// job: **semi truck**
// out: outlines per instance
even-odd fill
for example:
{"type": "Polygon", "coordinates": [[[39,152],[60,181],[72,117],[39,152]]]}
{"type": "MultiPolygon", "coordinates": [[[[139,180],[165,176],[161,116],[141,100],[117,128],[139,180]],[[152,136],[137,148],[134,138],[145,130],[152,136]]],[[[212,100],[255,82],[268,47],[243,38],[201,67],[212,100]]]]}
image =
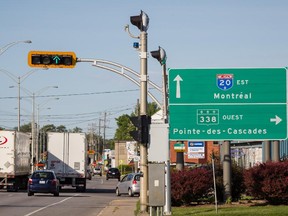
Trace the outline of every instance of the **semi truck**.
{"type": "Polygon", "coordinates": [[[86,137],[85,133],[70,133],[66,132],[62,133],[56,132],[47,132],[47,169],[54,171],[58,179],[59,179],[61,188],[66,186],[75,187],[77,192],[78,191],[84,192],[86,190],[87,160],[87,146],[86,137]]]}
{"type": "Polygon", "coordinates": [[[31,158],[30,149],[31,151],[30,145],[31,143],[30,134],[15,131],[1,130],[0,133],[0,188],[5,188],[9,191],[16,191],[19,189],[26,189],[27,185],[28,178],[31,173],[31,158]]]}

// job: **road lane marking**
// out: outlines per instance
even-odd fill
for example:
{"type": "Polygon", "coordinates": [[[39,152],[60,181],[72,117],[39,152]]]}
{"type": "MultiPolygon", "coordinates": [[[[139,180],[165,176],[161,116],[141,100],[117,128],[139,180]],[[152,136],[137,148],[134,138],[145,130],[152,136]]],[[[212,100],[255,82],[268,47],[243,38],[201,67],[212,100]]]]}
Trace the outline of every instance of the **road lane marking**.
{"type": "Polygon", "coordinates": [[[23,216],[28,216],[32,215],[36,213],[52,206],[57,205],[70,199],[74,197],[79,195],[80,194],[76,194],[72,197],[69,197],[62,200],[58,202],[50,204],[34,211],[29,213],[23,216]]]}

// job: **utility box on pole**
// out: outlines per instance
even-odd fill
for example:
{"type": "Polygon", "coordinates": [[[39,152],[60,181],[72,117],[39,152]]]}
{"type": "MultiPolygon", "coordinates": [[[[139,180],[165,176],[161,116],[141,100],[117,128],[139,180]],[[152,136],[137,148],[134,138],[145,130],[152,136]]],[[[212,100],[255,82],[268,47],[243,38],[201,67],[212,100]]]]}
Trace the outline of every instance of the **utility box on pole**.
{"type": "Polygon", "coordinates": [[[154,164],[148,164],[149,182],[149,206],[154,207],[161,207],[165,205],[165,163],[158,163],[154,164]]]}
{"type": "Polygon", "coordinates": [[[151,124],[150,127],[150,145],[148,151],[149,152],[148,157],[148,161],[155,162],[162,162],[170,160],[169,144],[169,140],[168,137],[169,129],[168,124],[151,124]]]}

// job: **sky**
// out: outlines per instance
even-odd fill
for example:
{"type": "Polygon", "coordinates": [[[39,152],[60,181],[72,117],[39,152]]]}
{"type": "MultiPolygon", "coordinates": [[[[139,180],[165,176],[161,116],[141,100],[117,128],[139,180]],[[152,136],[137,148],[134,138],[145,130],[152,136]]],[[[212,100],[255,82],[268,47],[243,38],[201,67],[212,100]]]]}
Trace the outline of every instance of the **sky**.
{"type": "MultiPolygon", "coordinates": [[[[126,78],[110,71],[98,68],[87,62],[78,62],[74,69],[63,69],[35,70],[28,65],[27,60],[28,52],[32,50],[47,51],[72,51],[76,53],[77,58],[99,59],[117,63],[140,73],[140,63],[139,52],[133,47],[133,43],[140,40],[131,37],[123,29],[128,24],[131,33],[137,37],[140,33],[139,29],[130,23],[130,16],[139,15],[142,9],[149,17],[148,42],[148,51],[158,50],[158,45],[165,49],[167,56],[167,68],[222,68],[255,67],[259,68],[272,67],[286,67],[288,63],[288,1],[282,0],[226,0],[184,0],[180,1],[164,0],[155,1],[151,0],[140,1],[122,0],[80,0],[51,0],[47,1],[31,0],[0,0],[0,48],[17,41],[32,40],[31,44],[17,43],[0,55],[0,75],[1,79],[0,92],[0,127],[11,129],[17,126],[18,119],[17,115],[18,99],[17,78],[30,74],[20,82],[21,90],[21,125],[31,122],[32,117],[32,105],[31,94],[35,94],[35,107],[38,112],[40,126],[48,124],[63,125],[70,129],[80,126],[86,133],[94,129],[104,135],[103,127],[105,124],[105,139],[113,138],[117,126],[114,119],[124,114],[131,114],[134,110],[140,95],[138,86],[126,78]]],[[[148,70],[149,80],[162,87],[162,72],[161,66],[157,60],[149,56],[148,61],[148,70]]],[[[150,89],[151,93],[162,103],[162,96],[160,92],[150,89]]],[[[153,102],[149,97],[148,101],[153,102]]]]}

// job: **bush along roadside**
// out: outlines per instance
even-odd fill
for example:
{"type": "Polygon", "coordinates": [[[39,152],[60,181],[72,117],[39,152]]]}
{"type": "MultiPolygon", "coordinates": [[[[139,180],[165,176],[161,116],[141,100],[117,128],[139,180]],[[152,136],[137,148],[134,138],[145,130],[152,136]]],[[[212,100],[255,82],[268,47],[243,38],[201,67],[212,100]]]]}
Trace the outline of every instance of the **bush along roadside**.
{"type": "Polygon", "coordinates": [[[281,162],[272,162],[260,164],[245,171],[244,175],[246,190],[246,194],[254,197],[259,199],[263,199],[267,200],[271,204],[288,204],[288,160],[281,162]]]}
{"type": "MultiPolygon", "coordinates": [[[[260,164],[247,170],[245,170],[235,164],[232,164],[232,170],[231,189],[232,201],[238,201],[244,196],[249,196],[255,199],[263,199],[272,204],[288,204],[288,160],[281,162],[273,162],[260,164]]],[[[185,169],[182,171],[171,171],[171,196],[172,206],[192,205],[190,203],[198,203],[203,201],[210,202],[208,201],[214,202],[213,195],[213,178],[211,166],[209,164],[208,166],[195,168],[185,169]]],[[[223,202],[224,187],[223,186],[223,170],[220,163],[216,163],[216,177],[217,197],[219,202],[223,202]]]]}

